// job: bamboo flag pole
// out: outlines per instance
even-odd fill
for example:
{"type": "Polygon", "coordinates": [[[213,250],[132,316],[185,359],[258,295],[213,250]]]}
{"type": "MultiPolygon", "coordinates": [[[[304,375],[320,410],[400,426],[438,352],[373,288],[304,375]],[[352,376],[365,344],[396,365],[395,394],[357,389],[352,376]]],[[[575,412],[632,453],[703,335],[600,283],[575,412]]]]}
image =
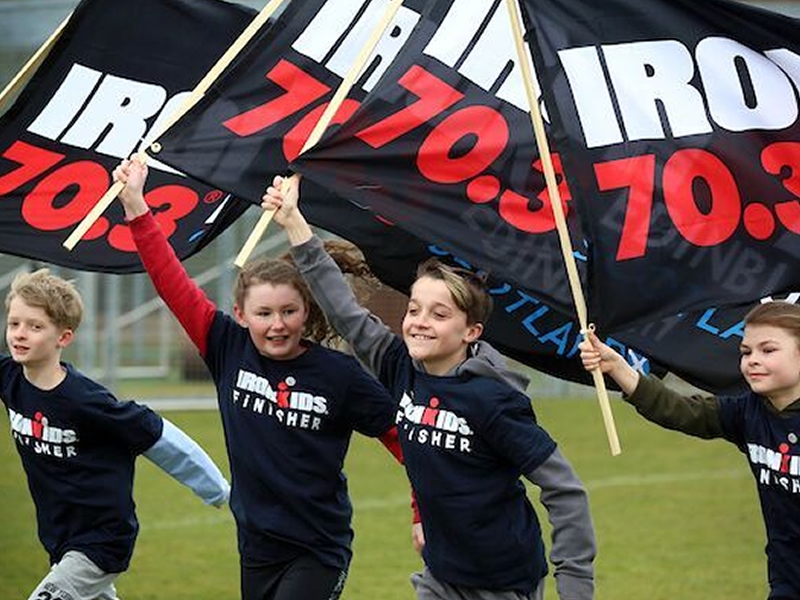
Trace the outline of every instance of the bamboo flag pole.
{"type": "MultiPolygon", "coordinates": [[[[581,329],[584,334],[589,331],[586,304],[580,281],[571,241],[567,227],[542,117],[533,84],[533,77],[520,25],[520,16],[517,5],[517,0],[506,0],[513,34],[530,108],[531,119],[546,181],[548,192],[554,215],[563,256],[581,329]]],[[[592,373],[612,455],[616,456],[622,453],[603,376],[598,367],[592,373]]]]}
{"type": "MultiPolygon", "coordinates": [[[[339,108],[347,97],[351,89],[384,32],[396,14],[402,4],[402,0],[392,0],[386,10],[382,18],[373,30],[369,39],[363,47],[320,118],[302,148],[300,154],[306,151],[317,143],[329,125],[339,108]]],[[[274,215],[274,211],[265,210],[233,263],[238,267],[242,268],[268,227],[274,215]]]]}
{"type": "Polygon", "coordinates": [[[14,77],[0,93],[0,111],[2,111],[9,100],[26,82],[29,77],[40,65],[47,56],[55,43],[59,39],[71,17],[73,13],[70,13],[31,57],[14,77]]]}
{"type": "MultiPolygon", "coordinates": [[[[159,152],[161,147],[157,140],[193,107],[204,96],[206,92],[226,68],[258,32],[285,0],[271,0],[256,16],[234,42],[218,60],[195,87],[187,98],[175,112],[170,115],[153,135],[147,136],[154,141],[150,146],[151,151],[155,153],[159,152]]],[[[120,182],[115,182],[100,199],[62,245],[69,250],[72,250],[123,189],[124,185],[120,182]]],[[[142,161],[146,163],[147,157],[146,152],[143,148],[139,153],[142,161]]]]}

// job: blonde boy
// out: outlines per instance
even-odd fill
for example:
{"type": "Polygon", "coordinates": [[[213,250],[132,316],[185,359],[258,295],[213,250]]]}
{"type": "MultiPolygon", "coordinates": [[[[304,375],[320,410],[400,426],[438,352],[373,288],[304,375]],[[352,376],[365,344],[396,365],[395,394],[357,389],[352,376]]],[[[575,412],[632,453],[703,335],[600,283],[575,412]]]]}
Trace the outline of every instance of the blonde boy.
{"type": "Polygon", "coordinates": [[[180,430],[148,408],[133,402],[119,402],[109,391],[60,359],[63,351],[73,340],[84,310],[80,294],[71,283],[43,269],[16,277],[5,300],[8,355],[0,353],[0,397],[8,410],[11,432],[21,459],[36,510],[39,537],[50,558],[52,568],[32,593],[29,599],[70,600],[116,599],[115,578],[129,566],[138,529],[132,493],[135,458],[141,453],[192,490],[208,504],[219,506],[228,500],[228,483],[206,453],[180,430]]]}

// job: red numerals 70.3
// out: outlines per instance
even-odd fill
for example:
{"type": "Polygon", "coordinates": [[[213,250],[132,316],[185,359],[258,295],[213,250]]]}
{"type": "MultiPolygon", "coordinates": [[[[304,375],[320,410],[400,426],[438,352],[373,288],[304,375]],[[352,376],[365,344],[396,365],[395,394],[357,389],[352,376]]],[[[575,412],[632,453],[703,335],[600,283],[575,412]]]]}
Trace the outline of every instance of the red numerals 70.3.
{"type": "MultiPolygon", "coordinates": [[[[492,166],[506,150],[510,139],[509,126],[502,114],[491,106],[471,105],[456,108],[465,95],[421,66],[413,65],[397,81],[413,98],[397,104],[397,110],[362,128],[353,136],[375,150],[386,147],[426,124],[433,125],[422,139],[415,158],[417,173],[432,183],[446,185],[466,184],[464,194],[473,203],[497,202],[499,216],[516,228],[531,233],[542,233],[553,230],[555,226],[551,207],[545,190],[533,199],[504,187],[499,178],[491,173],[492,166]],[[463,151],[464,140],[469,140],[468,149],[463,151]]],[[[283,155],[288,162],[295,159],[327,105],[319,102],[332,91],[330,87],[287,60],[281,59],[267,73],[265,78],[283,91],[264,103],[224,121],[223,126],[240,137],[256,135],[298,114],[303,114],[283,136],[283,155]]],[[[332,123],[343,123],[359,106],[359,102],[348,98],[336,113],[332,123]]],[[[564,212],[568,214],[570,195],[563,180],[561,189],[564,212]]],[[[531,167],[539,172],[541,166],[535,162],[531,167]]],[[[554,162],[560,174],[560,163],[554,156],[554,162]]]]}
{"type": "MultiPolygon", "coordinates": [[[[491,172],[492,166],[507,149],[510,139],[509,126],[504,116],[493,107],[481,105],[468,105],[455,110],[437,122],[426,135],[417,153],[416,164],[419,173],[431,182],[448,185],[466,183],[465,192],[467,198],[476,204],[497,201],[499,217],[519,230],[536,234],[552,231],[555,227],[552,207],[546,191],[539,193],[535,207],[531,198],[509,189],[503,190],[503,182],[491,172]],[[468,149],[460,148],[465,140],[469,140],[468,149]]],[[[397,83],[413,94],[417,99],[387,117],[354,135],[376,149],[384,146],[424,124],[429,123],[464,99],[463,94],[438,77],[419,66],[412,66],[397,83]]],[[[568,215],[571,196],[563,178],[559,187],[563,211],[568,215]]],[[[559,176],[563,175],[559,158],[554,156],[554,166],[559,176]]],[[[538,161],[531,166],[538,171],[542,170],[538,161]]]]}
{"type": "MultiPolygon", "coordinates": [[[[76,226],[88,213],[110,186],[109,174],[103,165],[86,160],[65,163],[66,155],[45,149],[23,141],[16,141],[2,153],[2,158],[17,166],[0,176],[0,197],[10,194],[22,187],[32,183],[32,187],[22,200],[21,217],[32,228],[47,232],[63,230],[76,226]]],[[[183,185],[160,186],[148,192],[145,197],[149,205],[158,208],[156,216],[169,237],[177,227],[177,221],[192,211],[199,201],[198,193],[183,185]]],[[[135,249],[128,227],[122,224],[113,225],[106,217],[100,217],[84,236],[83,240],[94,240],[106,235],[109,245],[116,250],[134,253],[135,249]]]]}
{"type": "MultiPolygon", "coordinates": [[[[772,209],[760,202],[752,202],[744,206],[735,178],[726,164],[714,154],[704,149],[681,149],[672,154],[662,168],[661,186],[665,208],[674,227],[685,240],[694,245],[704,247],[714,246],[727,242],[742,224],[746,233],[755,240],[765,240],[775,232],[778,222],[790,232],[800,234],[800,142],[778,142],[768,146],[761,152],[761,163],[767,173],[781,177],[787,171],[789,176],[782,180],[783,187],[794,195],[794,199],[774,203],[772,209]],[[696,190],[705,187],[705,209],[701,209],[697,201],[696,190]]],[[[595,164],[594,168],[598,187],[601,192],[628,188],[628,201],[616,255],[618,261],[644,257],[648,244],[656,186],[656,160],[654,155],[642,155],[595,164]]]]}

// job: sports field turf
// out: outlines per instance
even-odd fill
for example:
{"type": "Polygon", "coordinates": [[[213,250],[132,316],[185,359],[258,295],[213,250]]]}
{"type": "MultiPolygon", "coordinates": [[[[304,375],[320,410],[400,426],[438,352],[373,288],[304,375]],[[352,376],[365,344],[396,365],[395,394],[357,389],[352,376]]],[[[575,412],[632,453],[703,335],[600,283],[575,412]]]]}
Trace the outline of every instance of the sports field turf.
{"type": "MultiPolygon", "coordinates": [[[[539,420],[555,437],[589,489],[599,543],[597,600],[763,600],[766,596],[764,534],[753,483],[743,457],[730,445],[720,441],[704,442],[661,429],[644,421],[631,408],[614,398],[613,407],[623,451],[620,457],[611,458],[595,399],[551,400],[534,403],[539,420]]],[[[214,600],[238,598],[238,568],[233,521],[227,508],[218,511],[205,505],[142,458],[138,464],[135,496],[142,527],[131,569],[117,581],[121,600],[214,600]]],[[[403,472],[378,442],[354,436],[347,468],[355,511],[355,557],[343,598],[347,600],[389,600],[414,598],[407,576],[421,564],[411,547],[409,498],[403,472]]],[[[36,537],[33,509],[20,464],[7,429],[7,417],[0,417],[4,430],[0,436],[0,600],[24,600],[47,569],[47,559],[36,537]]],[[[216,411],[171,412],[167,416],[198,440],[228,473],[219,420],[216,411]]],[[[555,583],[550,576],[546,599],[556,600],[555,583]]],[[[534,490],[530,492],[542,521],[547,521],[534,490]]]]}

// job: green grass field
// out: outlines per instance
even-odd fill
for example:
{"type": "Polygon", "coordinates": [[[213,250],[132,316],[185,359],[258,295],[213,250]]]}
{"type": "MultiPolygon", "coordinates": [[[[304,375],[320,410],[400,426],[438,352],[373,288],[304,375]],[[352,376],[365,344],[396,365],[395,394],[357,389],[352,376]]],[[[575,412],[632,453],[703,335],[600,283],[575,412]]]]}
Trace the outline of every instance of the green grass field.
{"type": "MultiPolygon", "coordinates": [[[[767,594],[763,528],[753,483],[743,457],[731,446],[721,441],[703,442],[650,425],[619,400],[612,403],[624,453],[611,458],[596,400],[544,401],[534,405],[540,421],[558,441],[588,487],[599,543],[596,597],[600,600],[763,600],[767,594]]],[[[208,507],[145,460],[139,460],[135,494],[142,528],[131,568],[117,582],[122,600],[214,600],[238,598],[238,567],[233,520],[227,508],[217,510],[208,507]]],[[[355,436],[347,466],[355,512],[355,556],[343,598],[347,600],[389,600],[414,598],[407,576],[421,565],[410,544],[408,488],[402,471],[378,442],[355,436]]],[[[25,599],[47,569],[47,559],[36,537],[33,507],[10,434],[0,434],[0,600],[25,599]]],[[[168,413],[168,417],[198,440],[228,472],[218,414],[210,411],[168,413]]],[[[530,493],[542,521],[547,521],[534,489],[530,493]]],[[[556,600],[555,583],[550,576],[546,599],[556,600]]]]}

